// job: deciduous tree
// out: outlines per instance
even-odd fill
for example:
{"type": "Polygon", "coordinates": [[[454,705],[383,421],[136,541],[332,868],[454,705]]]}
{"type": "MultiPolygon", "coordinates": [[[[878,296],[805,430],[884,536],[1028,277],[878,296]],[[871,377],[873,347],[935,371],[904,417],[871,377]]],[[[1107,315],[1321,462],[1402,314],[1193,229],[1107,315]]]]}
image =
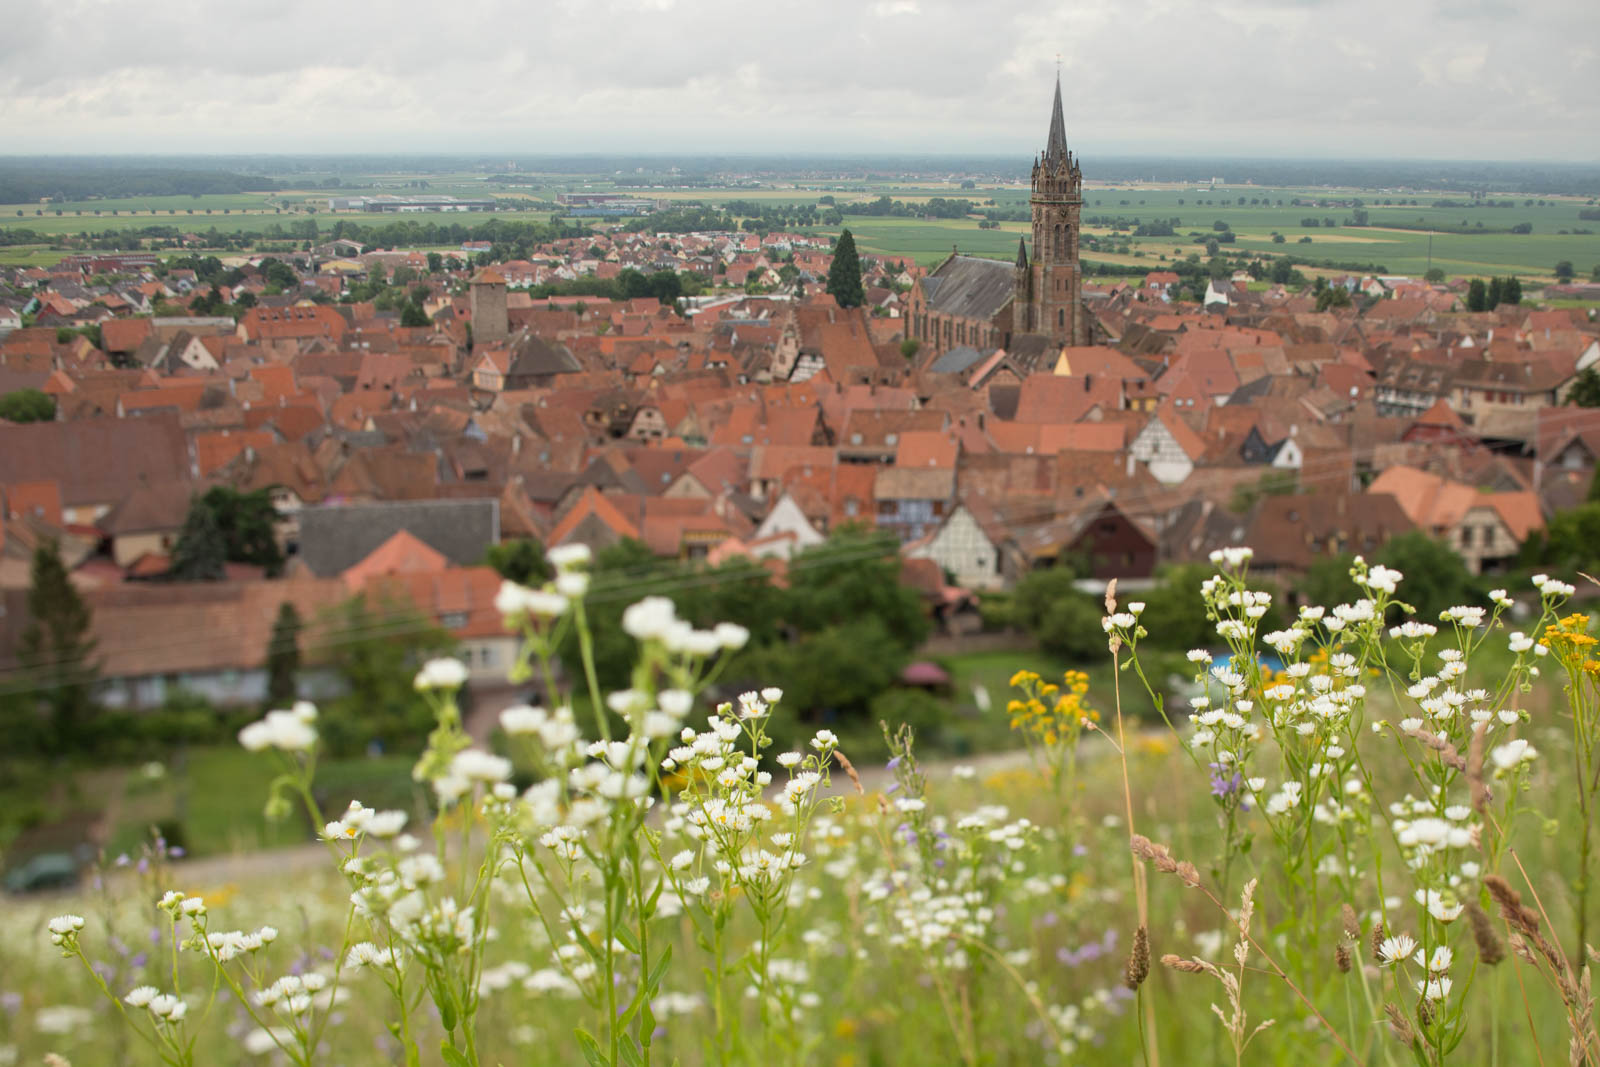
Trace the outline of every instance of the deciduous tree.
{"type": "Polygon", "coordinates": [[[1423,619],[1436,619],[1439,613],[1454,605],[1473,603],[1472,577],[1460,555],[1447,545],[1424,532],[1415,530],[1391,539],[1375,554],[1376,561],[1401,572],[1405,577],[1400,597],[1416,609],[1416,617],[1423,619]]]}
{"type": "Polygon", "coordinates": [[[1589,367],[1578,373],[1565,398],[1566,404],[1587,408],[1600,407],[1600,373],[1593,367],[1589,367]]]}
{"type": "Polygon", "coordinates": [[[30,388],[15,391],[0,397],[0,419],[16,423],[25,423],[54,420],[56,413],[56,404],[53,398],[40,390],[30,388]]]}
{"type": "Polygon", "coordinates": [[[527,586],[539,585],[553,576],[542,545],[536,538],[518,538],[492,545],[487,549],[484,562],[503,578],[527,586]]]}

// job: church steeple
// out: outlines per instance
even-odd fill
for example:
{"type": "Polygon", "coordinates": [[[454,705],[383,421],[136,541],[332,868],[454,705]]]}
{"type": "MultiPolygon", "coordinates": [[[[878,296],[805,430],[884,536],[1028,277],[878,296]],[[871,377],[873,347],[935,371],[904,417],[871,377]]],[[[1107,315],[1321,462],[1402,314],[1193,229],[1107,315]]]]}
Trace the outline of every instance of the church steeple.
{"type": "Polygon", "coordinates": [[[1081,267],[1078,256],[1082,196],[1081,171],[1067,145],[1061,84],[1058,73],[1045,151],[1034,163],[1031,200],[1032,260],[1025,270],[1019,266],[1018,272],[1026,275],[1030,302],[1020,310],[1028,322],[1025,330],[1046,335],[1062,344],[1087,344],[1088,330],[1080,305],[1081,267]]]}
{"type": "Polygon", "coordinates": [[[1065,131],[1060,79],[1058,74],[1055,89],[1052,113],[1044,158],[1047,163],[1054,164],[1064,160],[1068,154],[1065,131]]]}
{"type": "Polygon", "coordinates": [[[1020,269],[1026,270],[1029,266],[1026,248],[1026,239],[1019,236],[1019,246],[1015,266],[1020,269]]]}

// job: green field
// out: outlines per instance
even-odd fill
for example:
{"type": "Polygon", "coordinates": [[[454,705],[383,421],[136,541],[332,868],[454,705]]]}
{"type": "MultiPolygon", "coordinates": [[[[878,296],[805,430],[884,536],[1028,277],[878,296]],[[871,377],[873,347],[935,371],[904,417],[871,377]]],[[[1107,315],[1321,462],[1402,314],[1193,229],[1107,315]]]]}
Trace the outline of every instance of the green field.
{"type": "Polygon", "coordinates": [[[399,221],[459,222],[465,225],[479,225],[491,218],[507,222],[544,221],[552,216],[548,211],[501,211],[491,214],[455,212],[396,213],[328,212],[324,209],[312,214],[293,210],[277,211],[259,206],[248,211],[211,205],[213,201],[236,199],[232,197],[202,197],[195,201],[185,198],[174,198],[201,206],[134,213],[118,208],[118,215],[111,215],[111,208],[103,208],[97,217],[89,209],[80,216],[73,213],[15,216],[15,206],[0,206],[0,227],[13,226],[52,236],[66,236],[137,230],[150,226],[175,226],[187,232],[204,232],[214,227],[220,232],[261,231],[276,223],[286,229],[291,223],[315,220],[325,239],[336,222],[342,221],[364,225],[383,225],[399,221]]]}
{"type": "MultiPolygon", "coordinates": [[[[1453,276],[1516,274],[1531,280],[1549,279],[1557,262],[1570,259],[1583,277],[1600,261],[1600,234],[1600,223],[1578,218],[1593,202],[1571,197],[1539,200],[1491,193],[1489,199],[1512,207],[1434,207],[1435,199],[1468,202],[1463,194],[1322,188],[1090,185],[1084,195],[1085,234],[1113,238],[1126,252],[1086,251],[1089,261],[1152,267],[1199,251],[1221,221],[1237,236],[1229,251],[1380,266],[1392,274],[1420,275],[1433,265],[1453,276]],[[1175,237],[1132,237],[1133,223],[1177,218],[1175,237]],[[1315,201],[1362,199],[1369,226],[1347,226],[1351,208],[1315,206],[1315,201]],[[1400,227],[1463,225],[1486,232],[1448,233],[1400,227]],[[1500,233],[1520,224],[1532,226],[1531,234],[1500,233]],[[1301,226],[1308,217],[1335,225],[1301,226]],[[1296,207],[1295,198],[1314,202],[1296,207]]],[[[535,185],[510,185],[462,172],[445,174],[295,174],[284,179],[297,187],[273,193],[133,198],[65,203],[0,205],[0,227],[17,226],[52,237],[130,230],[156,225],[234,233],[313,219],[324,234],[339,220],[373,226],[405,219],[480,225],[486,217],[449,212],[412,214],[330,214],[324,205],[328,196],[418,192],[447,195],[550,199],[563,190],[607,191],[678,202],[720,205],[740,199],[779,206],[812,203],[827,189],[843,205],[884,195],[911,203],[937,196],[970,198],[978,207],[1017,208],[1026,205],[1028,190],[1019,184],[982,184],[966,191],[950,181],[874,181],[717,188],[660,188],[614,175],[528,175],[535,185]],[[342,185],[327,188],[321,183],[336,176],[342,185]]],[[[968,254],[1010,259],[1027,224],[1007,221],[998,229],[978,229],[978,219],[926,219],[847,215],[845,220],[866,252],[907,257],[927,266],[939,262],[955,247],[968,254]]],[[[0,263],[50,263],[54,255],[46,248],[0,249],[0,263]]],[[[506,211],[491,216],[502,221],[546,220],[546,211],[506,211]]]]}

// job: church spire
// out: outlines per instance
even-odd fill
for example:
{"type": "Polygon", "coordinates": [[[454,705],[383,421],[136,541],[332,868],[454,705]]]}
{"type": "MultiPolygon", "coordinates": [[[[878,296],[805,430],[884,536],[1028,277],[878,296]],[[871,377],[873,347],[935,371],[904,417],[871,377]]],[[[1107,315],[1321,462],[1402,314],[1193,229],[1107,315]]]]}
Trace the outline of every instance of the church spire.
{"type": "Polygon", "coordinates": [[[1064,124],[1060,79],[1058,72],[1055,90],[1052,113],[1045,155],[1046,163],[1056,163],[1066,159],[1068,152],[1064,124]]]}
{"type": "Polygon", "coordinates": [[[1019,236],[1019,246],[1015,266],[1020,269],[1027,269],[1029,265],[1026,250],[1026,242],[1025,238],[1019,236]]]}

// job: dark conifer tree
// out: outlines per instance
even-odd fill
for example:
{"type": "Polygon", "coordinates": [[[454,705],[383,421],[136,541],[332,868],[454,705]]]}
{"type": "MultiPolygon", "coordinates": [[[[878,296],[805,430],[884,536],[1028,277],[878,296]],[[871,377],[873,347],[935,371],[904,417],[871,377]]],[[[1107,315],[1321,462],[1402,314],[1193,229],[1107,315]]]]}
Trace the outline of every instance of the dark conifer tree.
{"type": "Polygon", "coordinates": [[[184,525],[173,551],[169,577],[189,581],[216,581],[224,578],[227,549],[225,537],[213,511],[200,497],[194,497],[191,501],[184,525]]]}
{"type": "Polygon", "coordinates": [[[93,713],[92,689],[97,670],[92,660],[95,644],[91,636],[91,611],[71,581],[54,539],[41,543],[34,551],[27,605],[29,620],[21,635],[20,658],[30,670],[30,679],[48,710],[54,751],[65,752],[82,742],[81,732],[93,713]]]}
{"type": "Polygon", "coordinates": [[[297,679],[300,662],[298,638],[303,624],[293,603],[285,601],[280,607],[268,646],[266,664],[268,678],[267,699],[269,708],[285,708],[295,700],[298,692],[297,679]]]}
{"type": "Polygon", "coordinates": [[[860,306],[865,302],[860,261],[851,230],[844,228],[836,244],[826,284],[826,291],[833,296],[841,307],[851,308],[860,306]]]}

